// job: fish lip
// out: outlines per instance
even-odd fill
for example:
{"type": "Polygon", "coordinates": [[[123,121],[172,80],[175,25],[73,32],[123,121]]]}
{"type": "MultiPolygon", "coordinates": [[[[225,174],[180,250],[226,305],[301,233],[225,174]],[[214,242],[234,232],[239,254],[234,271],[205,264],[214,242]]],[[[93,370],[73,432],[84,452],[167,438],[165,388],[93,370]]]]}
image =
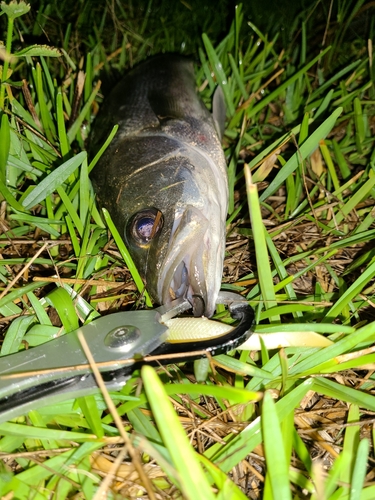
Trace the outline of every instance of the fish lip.
{"type": "MultiPolygon", "coordinates": [[[[213,243],[210,228],[210,222],[200,210],[189,204],[180,217],[176,218],[169,243],[167,254],[162,265],[157,287],[162,303],[168,305],[175,297],[184,296],[194,305],[197,296],[203,300],[204,306],[204,315],[209,317],[213,315],[215,308],[216,298],[220,288],[222,272],[223,250],[224,243],[220,241],[220,235],[213,243]]],[[[197,313],[201,312],[203,308],[198,308],[197,313]]]]}

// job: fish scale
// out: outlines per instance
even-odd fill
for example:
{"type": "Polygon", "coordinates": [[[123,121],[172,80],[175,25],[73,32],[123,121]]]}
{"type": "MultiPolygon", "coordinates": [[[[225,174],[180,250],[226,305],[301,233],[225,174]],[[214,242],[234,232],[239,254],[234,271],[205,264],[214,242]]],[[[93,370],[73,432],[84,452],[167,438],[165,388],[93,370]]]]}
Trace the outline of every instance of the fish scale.
{"type": "MultiPolygon", "coordinates": [[[[91,175],[99,203],[108,210],[128,249],[153,299],[160,304],[168,304],[177,297],[186,296],[193,301],[195,296],[201,297],[204,307],[202,312],[208,317],[213,314],[221,282],[225,243],[225,224],[228,202],[227,172],[225,158],[214,120],[196,93],[193,65],[189,59],[170,54],[157,56],[142,63],[123,78],[111,92],[103,104],[94,125],[91,151],[96,154],[115,124],[120,125],[117,134],[95,167],[91,175]],[[159,224],[152,227],[158,213],[159,224]]],[[[215,99],[220,105],[219,115],[223,116],[223,101],[215,99]]]]}

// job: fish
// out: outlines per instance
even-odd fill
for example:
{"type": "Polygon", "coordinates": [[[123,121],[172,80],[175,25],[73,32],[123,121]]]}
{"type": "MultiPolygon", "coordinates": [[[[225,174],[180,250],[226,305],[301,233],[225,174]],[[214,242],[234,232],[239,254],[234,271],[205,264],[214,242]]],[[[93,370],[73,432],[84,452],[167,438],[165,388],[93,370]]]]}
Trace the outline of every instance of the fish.
{"type": "Polygon", "coordinates": [[[211,317],[215,310],[215,304],[221,285],[225,247],[228,200],[227,166],[220,137],[225,117],[225,105],[222,91],[214,93],[212,116],[197,93],[193,63],[190,59],[174,54],[163,54],[147,60],[130,71],[112,90],[104,101],[93,126],[92,152],[97,152],[108,136],[114,125],[118,124],[118,132],[92,171],[91,178],[99,205],[107,209],[134,261],[150,295],[156,303],[168,305],[175,298],[184,297],[191,301],[195,315],[211,317]]]}

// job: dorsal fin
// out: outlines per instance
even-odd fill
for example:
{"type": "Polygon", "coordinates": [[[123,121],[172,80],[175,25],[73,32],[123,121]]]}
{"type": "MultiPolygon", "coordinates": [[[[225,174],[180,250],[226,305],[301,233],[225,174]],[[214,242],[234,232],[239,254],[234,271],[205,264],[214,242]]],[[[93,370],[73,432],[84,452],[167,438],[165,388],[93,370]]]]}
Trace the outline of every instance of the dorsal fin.
{"type": "Polygon", "coordinates": [[[217,86],[213,96],[212,107],[212,114],[216,129],[219,136],[220,140],[222,140],[224,134],[225,128],[226,112],[226,108],[223,90],[220,86],[217,86]]]}

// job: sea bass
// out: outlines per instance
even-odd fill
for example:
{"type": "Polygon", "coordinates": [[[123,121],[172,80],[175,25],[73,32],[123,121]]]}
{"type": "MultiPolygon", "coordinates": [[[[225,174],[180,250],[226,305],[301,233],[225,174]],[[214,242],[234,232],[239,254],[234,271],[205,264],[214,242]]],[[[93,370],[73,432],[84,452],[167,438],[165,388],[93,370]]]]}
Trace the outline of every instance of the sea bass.
{"type": "MultiPolygon", "coordinates": [[[[91,176],[99,203],[108,210],[127,246],[152,298],[159,304],[167,304],[176,297],[187,296],[196,306],[196,315],[212,316],[221,283],[225,243],[225,225],[228,202],[228,191],[226,163],[215,121],[196,93],[192,61],[176,55],[159,55],[141,64],[125,76],[110,93],[96,120],[93,133],[94,151],[100,147],[115,124],[120,126],[112,142],[93,170],[91,176]]],[[[213,105],[223,116],[223,108],[219,97],[213,105]]]]}

